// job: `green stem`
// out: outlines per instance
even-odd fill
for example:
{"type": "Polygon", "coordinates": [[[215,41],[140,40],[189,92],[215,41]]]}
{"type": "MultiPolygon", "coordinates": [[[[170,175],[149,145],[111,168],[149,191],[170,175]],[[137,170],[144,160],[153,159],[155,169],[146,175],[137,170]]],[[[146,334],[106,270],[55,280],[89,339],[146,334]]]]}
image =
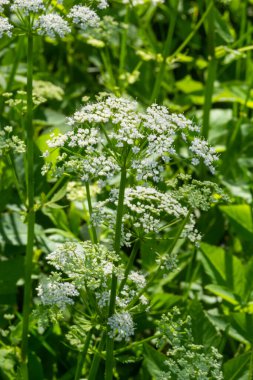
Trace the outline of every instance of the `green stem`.
{"type": "MultiPolygon", "coordinates": [[[[246,30],[247,15],[248,5],[248,0],[246,0],[241,2],[241,12],[242,12],[240,20],[240,25],[239,38],[241,38],[244,34],[246,30]]],[[[242,60],[240,59],[236,61],[236,67],[235,78],[236,80],[240,80],[241,79],[242,67],[242,60]]],[[[236,101],[233,106],[233,115],[236,119],[238,117],[239,105],[236,101]]],[[[241,41],[238,47],[240,47],[239,48],[243,46],[243,41],[241,41]]]]}
{"type": "MultiPolygon", "coordinates": [[[[142,294],[147,290],[156,278],[160,275],[161,271],[161,264],[153,273],[143,289],[137,294],[129,304],[127,308],[127,309],[131,309],[136,303],[139,299],[142,294]]],[[[180,227],[177,232],[175,237],[167,252],[165,253],[168,255],[172,253],[184,229],[189,220],[191,214],[191,210],[190,210],[183,221],[182,222],[180,227]]]]}
{"type": "Polygon", "coordinates": [[[211,1],[209,4],[209,5],[199,21],[193,29],[192,31],[179,47],[173,54],[170,58],[172,59],[180,53],[190,41],[203,23],[211,10],[213,6],[213,2],[211,1]]]}
{"type": "Polygon", "coordinates": [[[79,380],[82,374],[82,370],[86,357],[90,343],[92,335],[92,328],[88,333],[86,338],[83,350],[79,355],[78,360],[78,362],[75,374],[75,380],[79,380]]]}
{"type": "MultiPolygon", "coordinates": [[[[90,219],[89,217],[90,220],[92,215],[93,210],[92,206],[90,190],[90,187],[88,182],[85,183],[86,190],[86,194],[88,203],[89,215],[90,219]]],[[[98,242],[96,230],[94,226],[95,225],[90,224],[89,228],[90,228],[92,237],[92,240],[93,244],[97,244],[98,242]]],[[[88,222],[90,223],[90,221],[88,222]]]]}
{"type": "MultiPolygon", "coordinates": [[[[124,205],[124,199],[126,184],[126,179],[127,171],[124,163],[124,165],[121,170],[121,177],[120,182],[119,195],[117,209],[114,246],[115,254],[118,256],[120,253],[121,231],[124,205]]],[[[106,361],[105,380],[112,380],[113,364],[114,359],[113,356],[114,340],[108,335],[109,329],[109,325],[108,328],[106,342],[106,361]]],[[[117,285],[117,277],[113,272],[112,278],[110,300],[108,314],[108,318],[114,314],[116,297],[117,285]]]]}
{"type": "Polygon", "coordinates": [[[123,280],[121,282],[119,287],[118,294],[120,294],[124,287],[124,286],[126,283],[129,273],[133,266],[134,261],[139,248],[139,241],[136,241],[134,245],[128,261],[127,267],[126,267],[123,280]]]}
{"type": "Polygon", "coordinates": [[[134,342],[130,344],[127,346],[121,348],[117,350],[115,350],[115,354],[120,354],[139,346],[139,345],[143,345],[141,344],[148,342],[161,336],[162,336],[162,333],[157,334],[152,336],[150,336],[139,341],[134,342]]]}
{"type": "Polygon", "coordinates": [[[27,195],[28,199],[27,212],[28,213],[27,218],[28,227],[27,234],[27,243],[25,261],[25,281],[24,290],[23,313],[22,339],[21,348],[21,357],[22,365],[27,365],[28,334],[29,324],[30,304],[31,300],[32,274],[33,262],[32,264],[33,256],[34,234],[35,219],[34,204],[34,157],[33,126],[32,122],[33,116],[33,101],[32,97],[33,93],[33,37],[31,31],[28,35],[27,67],[27,116],[26,120],[27,148],[27,195]]]}
{"type": "Polygon", "coordinates": [[[171,47],[172,41],[173,36],[176,24],[177,14],[178,2],[177,0],[175,7],[175,11],[171,13],[171,19],[170,19],[168,31],[166,40],[164,45],[163,54],[163,60],[160,66],[160,68],[157,76],[156,77],[155,83],[153,89],[151,97],[151,103],[152,103],[157,100],[158,95],[160,90],[164,75],[166,66],[166,60],[169,55],[171,47]]]}
{"type": "Polygon", "coordinates": [[[124,83],[124,79],[122,82],[121,76],[123,73],[125,65],[125,61],[127,50],[127,40],[128,26],[127,28],[129,17],[129,11],[130,7],[129,4],[126,8],[126,12],[124,21],[125,27],[122,33],[121,45],[120,50],[119,72],[119,82],[122,90],[124,83]]]}
{"type": "MultiPolygon", "coordinates": [[[[207,22],[207,34],[209,62],[208,64],[207,77],[205,87],[204,102],[203,119],[202,136],[206,139],[208,139],[209,132],[210,112],[212,104],[213,91],[214,87],[214,83],[216,78],[216,74],[217,62],[215,56],[215,42],[214,13],[214,9],[213,6],[208,15],[207,22]]],[[[208,4],[208,0],[206,0],[207,5],[208,4]]],[[[211,5],[213,2],[211,0],[211,5]]]]}
{"type": "Polygon", "coordinates": [[[91,368],[89,372],[88,380],[96,380],[96,376],[101,358],[101,352],[103,348],[105,341],[105,333],[103,333],[100,343],[98,347],[98,350],[94,356],[92,363],[91,368]]]}
{"type": "Polygon", "coordinates": [[[46,195],[44,200],[45,202],[49,200],[50,200],[50,199],[55,192],[65,179],[65,177],[63,176],[58,180],[57,180],[49,191],[46,195]]]}

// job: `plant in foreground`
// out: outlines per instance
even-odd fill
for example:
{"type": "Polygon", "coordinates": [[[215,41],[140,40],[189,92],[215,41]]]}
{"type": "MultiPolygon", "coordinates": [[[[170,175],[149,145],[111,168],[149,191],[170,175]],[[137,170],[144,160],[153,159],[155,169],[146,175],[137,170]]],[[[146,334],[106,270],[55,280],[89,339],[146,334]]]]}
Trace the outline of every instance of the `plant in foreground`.
{"type": "MultiPolygon", "coordinates": [[[[105,378],[109,380],[113,377],[114,359],[117,354],[116,344],[124,347],[123,342],[127,341],[135,345],[134,338],[136,327],[134,320],[139,313],[149,314],[149,288],[166,270],[171,270],[175,265],[174,247],[180,238],[187,238],[197,245],[200,238],[196,225],[196,211],[206,210],[224,196],[218,186],[209,182],[191,181],[190,175],[179,175],[171,183],[166,181],[166,175],[169,171],[170,165],[177,160],[183,160],[193,167],[202,162],[213,172],[215,162],[218,158],[213,148],[204,140],[199,137],[199,128],[182,115],[171,114],[166,107],[154,104],[145,110],[135,101],[106,94],[102,94],[97,97],[97,102],[86,104],[67,120],[72,129],[64,134],[52,134],[48,144],[49,150],[43,154],[48,160],[43,169],[43,175],[50,171],[57,179],[65,174],[83,183],[85,187],[92,227],[91,234],[91,242],[72,241],[64,243],[47,256],[47,261],[56,269],[47,279],[43,278],[38,287],[41,305],[38,314],[42,324],[64,315],[64,308],[74,306],[83,318],[78,318],[80,327],[73,325],[69,335],[71,340],[77,342],[80,337],[78,346],[83,345],[83,352],[77,368],[76,379],[80,377],[83,365],[85,365],[89,379],[95,379],[100,359],[105,359],[105,378]],[[158,243],[160,239],[171,239],[166,252],[157,256],[157,266],[152,274],[147,274],[136,268],[136,259],[140,246],[145,240],[151,238],[158,243]],[[101,343],[93,356],[93,361],[89,369],[85,363],[86,356],[92,353],[91,340],[101,343]],[[94,202],[90,194],[90,185],[99,184],[101,201],[94,202]],[[50,152],[56,149],[61,149],[56,162],[50,162],[50,152]],[[130,257],[123,255],[124,247],[131,247],[130,257]],[[119,176],[119,187],[114,185],[119,176]],[[106,354],[103,350],[106,343],[106,354]],[[82,344],[82,334],[85,339],[82,344]]],[[[180,373],[183,352],[191,350],[196,354],[189,354],[185,360],[189,360],[188,366],[192,366],[192,374],[188,368],[189,380],[199,370],[198,365],[190,362],[190,358],[196,358],[200,364],[203,378],[213,379],[214,375],[208,369],[204,370],[207,360],[202,348],[182,341],[182,345],[173,357],[180,373]]],[[[169,330],[172,322],[168,320],[167,325],[169,330]]],[[[165,317],[161,320],[165,323],[165,317]]]]}

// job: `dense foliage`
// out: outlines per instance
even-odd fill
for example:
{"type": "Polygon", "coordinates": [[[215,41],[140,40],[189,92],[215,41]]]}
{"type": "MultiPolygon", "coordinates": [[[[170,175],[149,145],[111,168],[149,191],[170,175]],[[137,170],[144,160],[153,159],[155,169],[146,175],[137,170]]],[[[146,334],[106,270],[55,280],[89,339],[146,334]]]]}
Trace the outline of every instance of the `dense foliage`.
{"type": "Polygon", "coordinates": [[[107,379],[253,380],[253,260],[251,256],[253,247],[252,178],[253,161],[252,92],[252,0],[120,0],[116,1],[40,0],[0,0],[0,174],[0,378],[29,380],[107,379]]]}

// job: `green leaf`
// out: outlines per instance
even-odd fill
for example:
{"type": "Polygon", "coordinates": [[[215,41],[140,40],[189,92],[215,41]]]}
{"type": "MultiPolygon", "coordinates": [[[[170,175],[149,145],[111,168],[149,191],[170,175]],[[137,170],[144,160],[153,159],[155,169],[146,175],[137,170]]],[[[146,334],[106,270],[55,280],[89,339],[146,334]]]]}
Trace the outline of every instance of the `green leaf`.
{"type": "Polygon", "coordinates": [[[227,380],[247,380],[249,379],[248,375],[251,353],[246,353],[227,361],[224,365],[224,379],[227,380]]]}
{"type": "Polygon", "coordinates": [[[234,40],[233,36],[232,36],[228,27],[228,23],[223,19],[217,8],[215,8],[213,9],[215,20],[215,31],[224,42],[228,43],[232,43],[234,40]]]}
{"type": "Polygon", "coordinates": [[[152,376],[156,379],[158,377],[162,375],[162,372],[167,370],[167,366],[165,364],[166,359],[167,361],[167,357],[163,354],[153,348],[149,345],[144,343],[143,347],[144,351],[143,350],[144,361],[144,365],[147,369],[151,376],[152,376]]]}
{"type": "Polygon", "coordinates": [[[244,239],[252,241],[253,237],[253,225],[251,209],[249,205],[245,204],[240,205],[220,206],[221,211],[225,213],[238,234],[244,239]]]}
{"type": "Polygon", "coordinates": [[[240,304],[241,301],[239,297],[231,292],[230,290],[224,287],[217,285],[208,285],[204,287],[214,294],[220,297],[226,301],[233,305],[237,305],[240,304]]]}
{"type": "Polygon", "coordinates": [[[218,346],[221,340],[221,336],[218,334],[217,330],[214,325],[208,317],[208,314],[204,310],[200,302],[196,300],[193,300],[190,305],[189,311],[191,318],[192,333],[193,333],[195,343],[203,345],[210,347],[211,346],[218,346]]]}

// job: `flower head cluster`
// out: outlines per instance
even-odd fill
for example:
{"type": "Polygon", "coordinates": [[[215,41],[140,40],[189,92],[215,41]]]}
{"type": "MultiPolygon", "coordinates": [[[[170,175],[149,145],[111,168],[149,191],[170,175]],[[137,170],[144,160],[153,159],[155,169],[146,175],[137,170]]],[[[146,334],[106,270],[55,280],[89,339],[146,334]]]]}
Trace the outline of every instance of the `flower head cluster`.
{"type": "Polygon", "coordinates": [[[130,337],[134,335],[134,323],[130,313],[126,312],[121,312],[123,313],[118,313],[111,316],[108,320],[108,325],[110,326],[111,330],[109,331],[109,335],[110,337],[115,339],[115,341],[120,341],[124,340],[129,341],[130,337]]]}
{"type": "Polygon", "coordinates": [[[63,19],[60,15],[52,13],[44,15],[40,16],[34,25],[34,29],[37,29],[39,35],[46,35],[51,37],[54,38],[58,36],[62,38],[64,37],[71,32],[71,30],[66,20],[63,19]]]}
{"type": "Polygon", "coordinates": [[[31,13],[38,13],[42,11],[45,11],[45,7],[43,1],[44,0],[13,0],[13,2],[10,8],[12,11],[17,12],[24,12],[25,15],[29,15],[31,13]]]}
{"type": "Polygon", "coordinates": [[[73,297],[80,295],[76,288],[72,283],[62,281],[62,278],[58,274],[54,274],[49,277],[43,278],[37,288],[38,296],[40,297],[41,303],[45,306],[50,305],[57,306],[62,309],[67,305],[75,304],[74,303],[73,297]]]}
{"type": "Polygon", "coordinates": [[[169,343],[171,347],[167,354],[169,358],[165,361],[165,365],[168,366],[168,370],[162,374],[161,379],[170,379],[174,378],[188,380],[194,379],[199,380],[222,380],[223,376],[221,370],[221,356],[216,348],[212,347],[207,349],[202,345],[195,345],[191,330],[191,322],[189,317],[182,321],[179,317],[179,310],[175,307],[172,313],[168,313],[168,315],[163,315],[158,326],[158,332],[161,334],[157,341],[158,346],[165,343],[169,343]]]}
{"type": "Polygon", "coordinates": [[[90,103],[85,105],[72,116],[68,120],[69,125],[75,128],[99,128],[101,133],[106,137],[104,146],[111,155],[122,165],[122,157],[125,158],[124,164],[135,173],[137,180],[159,182],[165,165],[174,158],[180,156],[180,149],[177,149],[177,141],[181,139],[181,144],[187,145],[191,163],[195,165],[201,161],[213,172],[214,168],[213,164],[218,158],[213,148],[209,147],[208,143],[196,136],[201,130],[183,115],[171,114],[166,107],[155,104],[147,108],[145,112],[141,111],[137,102],[129,99],[102,94],[95,103],[90,103]]]}
{"type": "Polygon", "coordinates": [[[193,180],[188,184],[189,178],[185,178],[187,182],[180,186],[178,185],[178,181],[181,177],[184,181],[184,179],[181,175],[175,181],[174,187],[176,188],[171,191],[174,196],[189,207],[194,210],[195,209],[206,211],[214,204],[221,200],[228,201],[228,197],[224,193],[222,190],[216,183],[208,181],[204,181],[202,182],[197,180],[193,180]]]}
{"type": "MultiPolygon", "coordinates": [[[[121,244],[130,245],[133,238],[142,236],[150,233],[154,233],[158,234],[166,225],[169,228],[172,223],[177,222],[185,218],[188,212],[187,207],[183,206],[177,198],[176,194],[167,193],[163,193],[152,187],[138,186],[134,188],[129,188],[125,190],[124,209],[122,232],[122,239],[121,244]]],[[[108,200],[99,202],[94,206],[92,218],[92,223],[96,226],[103,224],[114,232],[115,224],[115,207],[118,201],[118,190],[112,190],[108,200]]],[[[186,237],[196,244],[200,237],[195,227],[196,222],[193,214],[190,220],[186,225],[182,235],[186,237]]]]}
{"type": "Polygon", "coordinates": [[[10,1],[11,0],[0,0],[0,12],[3,12],[4,8],[5,5],[9,5],[10,1]]]}
{"type": "MultiPolygon", "coordinates": [[[[76,5],[71,8],[71,9],[68,15],[69,18],[73,20],[73,23],[77,25],[83,30],[85,30],[90,27],[97,27],[99,23],[99,18],[97,14],[87,6],[76,5]]],[[[99,3],[102,4],[103,6],[103,3],[99,3]]]]}
{"type": "Polygon", "coordinates": [[[47,261],[58,270],[62,272],[70,278],[71,278],[72,282],[78,289],[82,287],[85,282],[89,289],[93,291],[101,288],[102,284],[106,282],[106,279],[110,279],[113,270],[116,269],[113,263],[117,260],[113,252],[109,252],[105,246],[99,244],[94,245],[87,241],[82,243],[71,242],[67,242],[58,246],[58,248],[47,256],[47,261]]]}
{"type": "Polygon", "coordinates": [[[17,136],[16,135],[12,135],[12,130],[13,130],[11,126],[7,126],[1,131],[0,132],[0,155],[7,152],[12,151],[16,153],[25,153],[26,149],[25,143],[17,136]]]}
{"type": "Polygon", "coordinates": [[[12,32],[13,26],[9,23],[8,19],[4,17],[0,17],[0,38],[2,38],[4,34],[5,34],[10,37],[12,36],[12,32]]]}
{"type": "Polygon", "coordinates": [[[159,4],[163,4],[164,2],[164,0],[131,0],[133,1],[127,0],[122,0],[123,4],[130,4],[132,6],[138,6],[148,4],[152,3],[151,4],[154,6],[158,5],[159,4]]]}

